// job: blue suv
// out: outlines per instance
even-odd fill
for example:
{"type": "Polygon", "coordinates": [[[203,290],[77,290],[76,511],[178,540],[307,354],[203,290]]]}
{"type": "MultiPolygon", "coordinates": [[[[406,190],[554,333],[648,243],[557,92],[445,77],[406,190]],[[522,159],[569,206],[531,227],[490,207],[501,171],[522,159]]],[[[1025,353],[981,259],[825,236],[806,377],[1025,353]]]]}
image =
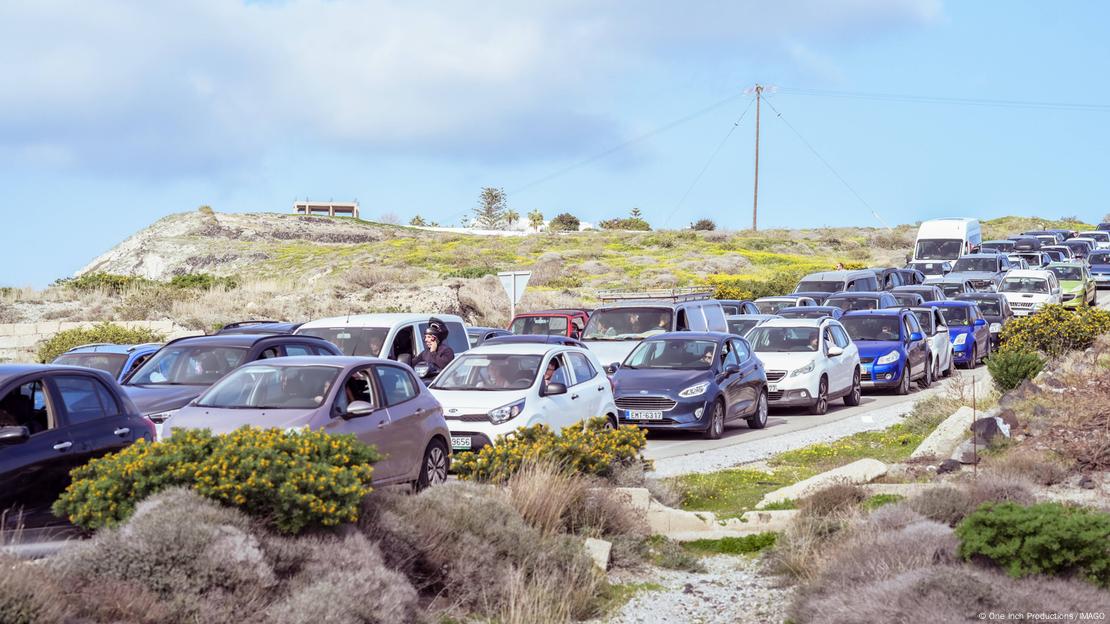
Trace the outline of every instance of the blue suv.
{"type": "Polygon", "coordinates": [[[917,379],[922,387],[927,387],[933,379],[927,342],[916,316],[909,309],[882,309],[846,312],[839,321],[859,348],[861,368],[861,381],[864,388],[896,388],[899,394],[907,394],[910,390],[911,382],[917,379]]]}
{"type": "Polygon", "coordinates": [[[972,370],[991,353],[991,335],[988,323],[976,302],[970,301],[947,300],[930,302],[925,305],[938,307],[948,328],[953,347],[953,356],[956,363],[972,370]]]}
{"type": "Polygon", "coordinates": [[[87,367],[105,371],[121,382],[132,371],[142,364],[161,347],[161,343],[148,343],[133,345],[105,343],[95,343],[74,347],[56,358],[51,364],[87,367]]]}

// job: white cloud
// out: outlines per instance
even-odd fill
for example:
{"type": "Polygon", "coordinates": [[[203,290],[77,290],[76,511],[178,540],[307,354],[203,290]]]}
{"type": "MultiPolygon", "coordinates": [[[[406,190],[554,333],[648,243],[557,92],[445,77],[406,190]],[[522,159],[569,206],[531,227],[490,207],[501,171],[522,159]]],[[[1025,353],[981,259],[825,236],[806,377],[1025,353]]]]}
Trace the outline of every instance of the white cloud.
{"type": "Polygon", "coordinates": [[[505,2],[476,3],[309,0],[246,4],[216,0],[171,3],[110,0],[93,2],[44,1],[0,4],[0,155],[37,154],[40,161],[142,173],[209,171],[256,159],[278,144],[317,144],[483,158],[560,155],[611,142],[622,132],[620,124],[599,113],[593,102],[632,67],[643,67],[663,57],[705,54],[748,55],[756,45],[778,44],[787,62],[813,63],[822,57],[808,45],[834,45],[932,21],[940,14],[939,0],[818,0],[679,3],[650,0],[638,2],[571,0],[559,3],[505,2]]]}

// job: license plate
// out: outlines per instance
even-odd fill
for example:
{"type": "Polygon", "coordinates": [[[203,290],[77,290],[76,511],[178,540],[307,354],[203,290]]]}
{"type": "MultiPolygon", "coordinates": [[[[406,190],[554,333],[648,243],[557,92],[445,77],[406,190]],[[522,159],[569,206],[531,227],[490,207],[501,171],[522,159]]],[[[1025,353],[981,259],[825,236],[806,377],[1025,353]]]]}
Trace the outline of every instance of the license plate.
{"type": "Polygon", "coordinates": [[[769,392],[776,392],[777,390],[777,384],[769,384],[768,389],[769,392]]]}
{"type": "Polygon", "coordinates": [[[452,436],[451,439],[452,449],[457,450],[467,450],[472,448],[472,438],[468,436],[452,436]]]}
{"type": "Polygon", "coordinates": [[[633,420],[663,420],[663,411],[628,411],[628,419],[633,420]]]}

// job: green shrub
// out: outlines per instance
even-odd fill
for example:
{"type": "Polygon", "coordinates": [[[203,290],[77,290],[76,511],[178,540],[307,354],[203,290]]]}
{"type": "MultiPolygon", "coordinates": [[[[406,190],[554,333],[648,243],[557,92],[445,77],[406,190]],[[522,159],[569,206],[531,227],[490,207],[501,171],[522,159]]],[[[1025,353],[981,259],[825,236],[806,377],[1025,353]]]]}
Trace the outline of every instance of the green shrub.
{"type": "Polygon", "coordinates": [[[547,229],[550,231],[578,231],[580,226],[580,222],[578,218],[569,213],[561,213],[552,219],[548,224],[547,229]]]}
{"type": "Polygon", "coordinates": [[[959,554],[967,560],[983,558],[1000,566],[1012,577],[1018,578],[1030,575],[1065,575],[1074,573],[1103,588],[1110,588],[1110,514],[1091,509],[1065,506],[1058,503],[1046,503],[1024,506],[1008,503],[986,504],[965,518],[955,530],[960,542],[959,554]]]}
{"type": "Polygon", "coordinates": [[[174,288],[181,289],[187,289],[210,290],[218,288],[225,290],[237,289],[240,285],[240,281],[237,277],[231,276],[220,277],[205,273],[186,273],[188,274],[176,275],[170,279],[169,285],[174,288]]]}
{"type": "Polygon", "coordinates": [[[635,426],[626,426],[611,430],[605,417],[590,420],[580,426],[568,426],[557,435],[543,424],[520,429],[511,437],[500,436],[493,445],[484,446],[479,453],[462,453],[455,457],[453,466],[460,479],[488,482],[504,482],[526,464],[548,462],[561,466],[571,472],[606,477],[618,466],[643,461],[640,454],[646,445],[646,433],[635,426]]]}
{"type": "Polygon", "coordinates": [[[1061,305],[1048,305],[1031,315],[1015,318],[1002,327],[1001,342],[1003,350],[1030,351],[1038,351],[1050,357],[1055,357],[1072,350],[1089,348],[1100,335],[1110,332],[1110,312],[1099,308],[1083,306],[1072,312],[1061,305]]]}
{"type": "Polygon", "coordinates": [[[774,546],[778,534],[774,532],[764,532],[740,537],[727,537],[719,539],[709,539],[695,540],[683,543],[683,547],[692,552],[700,554],[728,554],[733,555],[757,553],[774,546]]]}
{"type": "Polygon", "coordinates": [[[733,275],[709,275],[706,279],[707,285],[713,288],[715,292],[714,297],[720,299],[752,299],[770,296],[778,296],[793,292],[800,279],[809,273],[823,269],[830,269],[833,267],[809,266],[792,269],[785,269],[774,272],[768,277],[741,277],[733,275]]]}
{"type": "Polygon", "coordinates": [[[332,526],[356,520],[361,499],[371,491],[372,464],[380,458],[377,452],[352,436],[335,436],[320,432],[284,432],[278,429],[243,428],[226,435],[214,436],[206,430],[177,432],[170,440],[151,444],[140,441],[118,453],[94,460],[72,471],[73,482],[54,505],[55,513],[88,530],[118,524],[130,516],[137,503],[153,493],[175,486],[189,487],[205,496],[268,520],[281,532],[296,533],[311,525],[332,526]]]}
{"type": "Polygon", "coordinates": [[[488,275],[496,275],[498,271],[495,267],[482,266],[484,267],[465,267],[457,269],[444,273],[442,277],[449,278],[479,279],[488,275]]]}
{"type": "Polygon", "coordinates": [[[95,273],[88,273],[72,278],[63,278],[55,281],[53,285],[80,291],[89,291],[102,290],[116,295],[129,287],[150,285],[156,282],[142,277],[97,272],[95,273]]]}
{"type": "Polygon", "coordinates": [[[717,227],[714,221],[706,218],[702,218],[690,224],[690,229],[697,231],[714,231],[717,227]]]}
{"type": "Polygon", "coordinates": [[[115,324],[105,322],[86,328],[78,328],[62,331],[39,343],[36,357],[40,363],[48,363],[67,351],[77,346],[93,343],[134,344],[152,342],[160,342],[166,338],[163,334],[147,329],[138,328],[131,329],[115,324]]]}
{"type": "Polygon", "coordinates": [[[905,499],[904,496],[896,494],[877,494],[871,496],[862,502],[862,507],[866,510],[870,511],[892,504],[897,503],[905,499]]]}
{"type": "Polygon", "coordinates": [[[988,369],[995,384],[1001,392],[1006,392],[1018,386],[1025,380],[1034,378],[1045,366],[1045,361],[1037,352],[1008,348],[991,355],[987,362],[988,369]]]}

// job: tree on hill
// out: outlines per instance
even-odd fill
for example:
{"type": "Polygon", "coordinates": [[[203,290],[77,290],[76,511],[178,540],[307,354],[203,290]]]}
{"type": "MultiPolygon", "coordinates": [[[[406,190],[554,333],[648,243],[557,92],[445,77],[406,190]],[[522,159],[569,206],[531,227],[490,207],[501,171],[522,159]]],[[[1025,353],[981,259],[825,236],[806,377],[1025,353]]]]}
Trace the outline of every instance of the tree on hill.
{"type": "Polygon", "coordinates": [[[580,224],[579,219],[570,213],[561,213],[552,219],[547,228],[552,231],[578,231],[580,224]]]}
{"type": "Polygon", "coordinates": [[[637,208],[633,208],[630,212],[630,217],[622,219],[610,219],[601,221],[599,225],[602,229],[613,230],[625,230],[650,231],[651,227],[646,220],[643,219],[641,211],[637,208]]]}
{"type": "Polygon", "coordinates": [[[544,223],[544,215],[540,210],[534,209],[528,213],[529,226],[538,232],[544,223]]]}
{"type": "Polygon", "coordinates": [[[506,195],[502,188],[484,187],[480,193],[479,204],[472,210],[474,215],[474,226],[479,229],[504,229],[508,210],[507,206],[506,195]]]}
{"type": "Polygon", "coordinates": [[[716,230],[716,226],[715,222],[706,218],[702,218],[690,224],[690,229],[701,231],[712,231],[716,230]]]}
{"type": "Polygon", "coordinates": [[[410,220],[409,225],[419,227],[427,226],[428,225],[424,218],[419,215],[416,215],[410,220]]]}
{"type": "Polygon", "coordinates": [[[514,210],[510,208],[505,212],[505,219],[509,228],[511,228],[514,223],[520,220],[520,215],[514,210]]]}
{"type": "Polygon", "coordinates": [[[633,207],[630,212],[630,217],[634,219],[641,219],[642,215],[641,210],[637,207],[633,207]]]}

